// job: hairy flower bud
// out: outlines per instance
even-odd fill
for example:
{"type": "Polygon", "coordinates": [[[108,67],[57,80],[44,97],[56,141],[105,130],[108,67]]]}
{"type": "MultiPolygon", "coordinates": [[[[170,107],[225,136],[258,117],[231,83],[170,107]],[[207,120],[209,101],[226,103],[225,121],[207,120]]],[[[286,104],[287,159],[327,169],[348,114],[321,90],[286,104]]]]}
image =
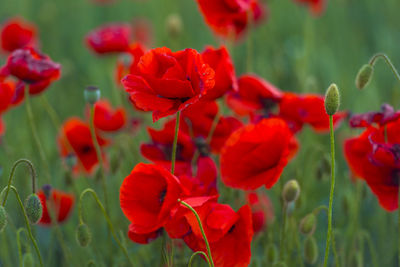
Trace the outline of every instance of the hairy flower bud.
{"type": "Polygon", "coordinates": [[[86,224],[82,223],[77,227],[76,232],[76,237],[78,244],[82,247],[87,247],[91,240],[91,232],[89,228],[86,224]]]}
{"type": "Polygon", "coordinates": [[[298,198],[300,194],[300,187],[297,181],[295,180],[289,180],[284,186],[282,193],[282,196],[285,202],[288,203],[295,202],[298,198]]]}
{"type": "Polygon", "coordinates": [[[309,236],[305,239],[304,244],[304,253],[305,261],[309,264],[315,264],[318,258],[318,249],[315,238],[313,236],[309,236]]]}
{"type": "Polygon", "coordinates": [[[358,73],[356,77],[355,83],[357,88],[360,89],[362,89],[366,87],[370,81],[372,77],[374,70],[373,66],[369,64],[366,64],[362,66],[358,73]]]}
{"type": "Polygon", "coordinates": [[[314,213],[311,213],[307,215],[300,221],[299,229],[302,234],[307,235],[312,235],[314,232],[316,228],[316,225],[317,219],[314,213]]]}
{"type": "Polygon", "coordinates": [[[336,84],[331,84],[327,90],[325,96],[325,109],[327,114],[330,115],[334,115],[338,110],[340,103],[340,97],[339,90],[336,84]]]}
{"type": "Polygon", "coordinates": [[[169,36],[173,38],[175,38],[179,36],[182,33],[183,29],[183,25],[182,20],[179,14],[170,14],[166,19],[166,30],[169,36]]]}
{"type": "Polygon", "coordinates": [[[101,93],[100,92],[99,88],[95,86],[89,86],[85,88],[84,93],[84,97],[86,102],[92,105],[94,105],[100,98],[101,93]]]}
{"type": "Polygon", "coordinates": [[[32,193],[34,194],[29,195],[26,200],[25,203],[25,208],[26,214],[29,220],[32,224],[36,224],[41,218],[43,213],[43,208],[41,202],[37,194],[32,193]]]}
{"type": "Polygon", "coordinates": [[[0,205],[0,233],[2,233],[7,225],[7,215],[6,211],[4,207],[0,205]]]}

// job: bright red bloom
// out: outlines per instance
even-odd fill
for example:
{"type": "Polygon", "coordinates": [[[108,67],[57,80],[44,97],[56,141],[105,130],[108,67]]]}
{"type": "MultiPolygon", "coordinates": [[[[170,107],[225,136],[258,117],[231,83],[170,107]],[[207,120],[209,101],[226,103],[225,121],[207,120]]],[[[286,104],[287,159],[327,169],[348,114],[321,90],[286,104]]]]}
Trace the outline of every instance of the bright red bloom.
{"type": "Polygon", "coordinates": [[[122,79],[127,75],[130,74],[128,73],[135,74],[139,72],[139,71],[137,66],[140,60],[141,56],[143,56],[146,50],[144,46],[143,46],[139,43],[134,43],[129,46],[128,52],[121,54],[117,61],[116,72],[116,80],[118,84],[120,84],[122,79]]]}
{"type": "Polygon", "coordinates": [[[10,107],[15,91],[15,87],[13,83],[9,82],[0,82],[0,114],[4,112],[10,107]]]}
{"type": "MultiPolygon", "coordinates": [[[[249,265],[251,257],[251,242],[253,234],[251,211],[249,206],[245,205],[239,209],[239,210],[234,217],[228,209],[220,209],[214,216],[209,215],[211,219],[206,221],[213,226],[223,228],[228,225],[231,225],[226,234],[221,237],[218,241],[210,243],[211,252],[214,263],[216,267],[246,267],[249,265]],[[226,218],[225,216],[229,214],[226,218]]],[[[194,234],[184,236],[185,243],[194,251],[204,251],[207,255],[207,252],[203,238],[199,238],[194,234]]]]}
{"type": "Polygon", "coordinates": [[[179,205],[178,200],[182,193],[181,185],[178,179],[166,169],[160,166],[152,164],[147,164],[139,163],[124,180],[120,189],[120,203],[122,210],[131,223],[130,229],[134,232],[140,234],[144,234],[153,232],[165,225],[172,216],[172,210],[179,205]]]}
{"type": "Polygon", "coordinates": [[[98,54],[102,54],[118,52],[125,52],[129,50],[129,46],[131,39],[131,28],[129,24],[109,24],[103,25],[95,29],[86,35],[86,43],[89,48],[98,54]]]}
{"type": "Polygon", "coordinates": [[[138,67],[139,73],[126,76],[122,82],[126,91],[130,94],[130,98],[135,104],[139,108],[145,111],[153,111],[153,121],[157,121],[158,119],[175,113],[179,110],[183,110],[188,106],[195,103],[211,89],[214,87],[214,72],[203,60],[200,54],[195,49],[187,49],[173,53],[169,48],[162,47],[151,50],[141,57],[138,67]]]}
{"type": "Polygon", "coordinates": [[[12,18],[6,21],[3,26],[0,33],[1,47],[4,51],[11,52],[17,49],[20,49],[25,47],[34,45],[36,42],[36,27],[33,25],[17,17],[16,18],[12,18]]]}
{"type": "Polygon", "coordinates": [[[43,213],[42,217],[39,222],[39,224],[44,225],[51,225],[51,218],[48,210],[50,209],[52,217],[56,218],[57,222],[60,223],[64,222],[69,216],[71,213],[74,205],[75,199],[74,195],[58,190],[50,188],[50,186],[44,186],[43,189],[38,192],[38,197],[39,197],[43,207],[43,213]]]}
{"type": "Polygon", "coordinates": [[[266,194],[258,194],[255,192],[251,192],[247,194],[247,199],[252,211],[252,217],[254,234],[259,233],[266,229],[267,224],[271,222],[274,218],[274,213],[273,206],[266,194]]]}
{"type": "Polygon", "coordinates": [[[132,223],[129,227],[128,236],[132,241],[141,244],[147,244],[153,241],[159,237],[162,233],[162,228],[156,230],[152,232],[143,234],[134,233],[135,227],[132,223]]]}
{"type": "Polygon", "coordinates": [[[4,136],[5,131],[5,127],[3,119],[0,117],[0,138],[3,134],[4,136]]]}
{"type": "MultiPolygon", "coordinates": [[[[71,118],[63,124],[58,140],[59,145],[61,154],[64,157],[68,156],[70,153],[74,153],[77,157],[79,161],[77,167],[76,165],[75,171],[79,171],[82,167],[84,171],[88,173],[92,173],[99,162],[93,142],[91,134],[89,125],[78,118],[71,118]]],[[[108,145],[108,141],[97,135],[97,141],[101,147],[108,145]]]]}
{"type": "Polygon", "coordinates": [[[300,3],[308,5],[313,15],[317,16],[322,14],[325,8],[326,2],[326,0],[294,0],[300,3]]]}
{"type": "Polygon", "coordinates": [[[223,45],[218,49],[209,46],[201,53],[205,63],[209,65],[215,72],[215,84],[214,88],[207,93],[203,98],[209,100],[214,100],[223,96],[227,91],[237,90],[237,84],[234,67],[232,60],[227,49],[223,45]]]}
{"type": "Polygon", "coordinates": [[[293,134],[283,119],[274,118],[262,120],[256,124],[251,124],[243,127],[234,132],[226,142],[220,156],[221,174],[223,182],[228,186],[248,190],[252,190],[264,185],[270,189],[278,180],[284,168],[287,164],[290,158],[296,153],[298,146],[293,134]]]}
{"type": "Polygon", "coordinates": [[[398,194],[400,174],[400,162],[399,158],[400,148],[400,120],[398,119],[395,121],[391,121],[381,127],[377,128],[371,126],[366,129],[359,137],[351,138],[345,141],[344,148],[345,157],[352,172],[358,177],[366,181],[372,191],[377,197],[381,206],[388,211],[395,211],[398,207],[398,194]],[[387,139],[385,141],[385,126],[387,139]]]}
{"type": "Polygon", "coordinates": [[[261,78],[255,75],[251,74],[247,74],[240,77],[238,81],[238,92],[229,92],[226,100],[229,107],[237,114],[242,116],[252,114],[257,111],[263,111],[270,112],[270,109],[277,103],[279,103],[283,96],[283,93],[273,85],[261,78]]]}
{"type": "Polygon", "coordinates": [[[238,37],[245,31],[249,24],[252,24],[261,20],[265,12],[261,3],[257,0],[197,0],[200,9],[204,16],[207,23],[212,29],[217,34],[224,37],[228,37],[231,35],[238,37]]]}
{"type": "Polygon", "coordinates": [[[360,128],[371,126],[375,124],[379,125],[377,126],[382,126],[389,122],[397,120],[400,116],[400,111],[394,111],[393,107],[388,104],[383,104],[381,107],[381,111],[375,112],[375,111],[359,114],[352,114],[349,120],[349,123],[351,127],[360,128]]]}
{"type": "MultiPolygon", "coordinates": [[[[285,93],[279,105],[280,110],[278,116],[286,120],[293,132],[300,131],[304,124],[309,124],[316,132],[325,132],[329,131],[329,117],[326,113],[324,103],[324,97],[321,95],[308,94],[304,95],[299,95],[292,93],[285,93]]],[[[334,127],[338,127],[342,120],[347,117],[347,112],[337,112],[333,117],[333,121],[334,127]]]]}
{"type": "MultiPolygon", "coordinates": [[[[126,114],[125,110],[121,107],[114,110],[108,101],[104,99],[96,102],[95,106],[94,115],[94,124],[97,129],[103,131],[110,132],[114,132],[119,130],[125,126],[126,122],[126,114]]],[[[90,109],[88,109],[87,113],[90,117],[90,109]]]]}

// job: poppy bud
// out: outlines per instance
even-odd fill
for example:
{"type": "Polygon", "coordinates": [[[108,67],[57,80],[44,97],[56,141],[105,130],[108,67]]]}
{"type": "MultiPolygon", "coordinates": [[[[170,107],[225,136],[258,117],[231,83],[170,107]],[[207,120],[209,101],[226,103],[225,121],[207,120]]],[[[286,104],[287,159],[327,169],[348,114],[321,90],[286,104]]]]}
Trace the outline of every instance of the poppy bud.
{"type": "Polygon", "coordinates": [[[70,170],[74,168],[73,167],[77,164],[77,159],[75,155],[73,154],[68,154],[65,158],[65,162],[67,166],[70,170]]]}
{"type": "Polygon", "coordinates": [[[309,236],[305,239],[304,244],[304,253],[305,261],[309,264],[315,264],[318,258],[318,249],[315,238],[313,236],[309,236]]]}
{"type": "Polygon", "coordinates": [[[267,258],[267,262],[272,264],[273,263],[277,260],[277,256],[278,254],[276,246],[273,244],[269,244],[267,247],[267,252],[266,254],[267,258]]]}
{"type": "Polygon", "coordinates": [[[316,225],[317,219],[314,213],[311,213],[307,215],[300,221],[300,225],[299,228],[301,233],[305,235],[312,235],[314,232],[316,228],[316,225]]]}
{"type": "Polygon", "coordinates": [[[100,92],[99,88],[95,86],[89,86],[85,88],[84,93],[84,97],[86,102],[92,105],[94,105],[100,98],[101,93],[100,92]]]}
{"type": "Polygon", "coordinates": [[[25,267],[33,267],[35,266],[34,261],[32,254],[28,252],[23,255],[22,262],[22,266],[25,267]]]}
{"type": "Polygon", "coordinates": [[[2,206],[0,206],[0,232],[1,234],[4,230],[7,224],[7,214],[5,208],[2,206]]]}
{"type": "Polygon", "coordinates": [[[356,78],[355,84],[358,89],[362,89],[366,87],[370,81],[372,77],[374,69],[372,65],[368,64],[366,64],[362,66],[357,75],[356,78]]]}
{"type": "Polygon", "coordinates": [[[166,19],[166,30],[170,37],[175,38],[179,36],[182,33],[183,29],[183,25],[181,17],[177,14],[170,14],[166,19]]]}
{"type": "Polygon", "coordinates": [[[298,199],[300,192],[300,187],[297,181],[295,180],[289,180],[284,186],[282,194],[282,196],[286,203],[288,203],[296,201],[298,199]]]}
{"type": "Polygon", "coordinates": [[[42,217],[43,209],[41,202],[37,194],[32,193],[34,194],[29,195],[25,202],[25,208],[26,214],[29,220],[32,224],[36,224],[41,218],[42,217]]]}
{"type": "Polygon", "coordinates": [[[325,109],[327,114],[330,115],[330,116],[335,114],[338,110],[340,103],[340,99],[339,90],[336,84],[331,84],[327,90],[326,92],[325,99],[325,109]]]}
{"type": "Polygon", "coordinates": [[[76,232],[76,237],[78,244],[82,247],[87,247],[91,240],[91,233],[89,228],[86,224],[82,223],[77,227],[76,232]]]}
{"type": "Polygon", "coordinates": [[[201,156],[208,156],[210,153],[210,148],[205,139],[201,137],[197,137],[199,138],[195,138],[194,142],[201,156]]]}

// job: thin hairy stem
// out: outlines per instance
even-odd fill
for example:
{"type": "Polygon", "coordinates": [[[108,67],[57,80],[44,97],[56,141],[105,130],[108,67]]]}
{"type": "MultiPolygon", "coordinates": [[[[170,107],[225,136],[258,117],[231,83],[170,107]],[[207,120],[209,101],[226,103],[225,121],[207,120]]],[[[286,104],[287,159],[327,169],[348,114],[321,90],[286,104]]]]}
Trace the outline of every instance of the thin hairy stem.
{"type": "Polygon", "coordinates": [[[385,60],[385,61],[392,71],[397,80],[400,82],[400,76],[397,70],[387,55],[383,53],[379,53],[377,54],[376,54],[370,59],[369,64],[372,66],[376,63],[379,58],[381,58],[385,60]]]}
{"type": "Polygon", "coordinates": [[[204,256],[207,262],[209,263],[209,260],[207,255],[202,251],[197,251],[191,255],[188,265],[188,267],[191,267],[192,266],[192,262],[194,258],[198,255],[200,255],[204,256]]]}
{"type": "Polygon", "coordinates": [[[175,132],[173,143],[172,151],[171,164],[171,173],[174,174],[175,168],[176,156],[177,144],[179,132],[180,116],[180,111],[178,111],[176,115],[175,132]]]}
{"type": "Polygon", "coordinates": [[[280,237],[280,244],[279,259],[282,260],[283,260],[285,252],[285,233],[286,229],[287,213],[287,203],[285,202],[283,203],[282,212],[283,220],[281,228],[280,237]]]}

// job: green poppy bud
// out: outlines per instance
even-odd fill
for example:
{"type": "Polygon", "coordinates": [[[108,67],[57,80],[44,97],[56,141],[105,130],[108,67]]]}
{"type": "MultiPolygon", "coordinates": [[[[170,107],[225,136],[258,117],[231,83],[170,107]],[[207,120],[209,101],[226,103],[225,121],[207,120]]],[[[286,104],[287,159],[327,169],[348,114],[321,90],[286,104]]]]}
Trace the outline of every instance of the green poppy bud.
{"type": "Polygon", "coordinates": [[[278,255],[277,247],[273,244],[272,243],[267,246],[266,258],[267,256],[267,262],[271,264],[275,262],[276,262],[278,255]]]}
{"type": "Polygon", "coordinates": [[[334,115],[338,110],[340,103],[340,99],[339,90],[336,84],[331,84],[327,90],[325,96],[325,109],[327,114],[330,115],[334,115]]]}
{"type": "Polygon", "coordinates": [[[299,228],[301,233],[305,235],[312,235],[314,232],[316,228],[316,225],[317,219],[314,213],[311,213],[307,215],[300,221],[300,225],[299,228]]]}
{"type": "Polygon", "coordinates": [[[304,253],[305,261],[309,264],[315,264],[318,258],[318,249],[315,238],[313,236],[309,236],[305,239],[304,244],[304,253]]]}
{"type": "Polygon", "coordinates": [[[7,225],[7,215],[6,211],[4,207],[0,205],[0,233],[2,233],[7,225]]]}
{"type": "Polygon", "coordinates": [[[33,267],[35,266],[34,261],[34,259],[31,253],[30,252],[23,254],[22,262],[22,266],[25,267],[33,267]]]}
{"type": "Polygon", "coordinates": [[[76,237],[78,244],[82,247],[87,247],[91,240],[91,232],[89,228],[86,224],[82,223],[77,227],[76,232],[76,237]]]}
{"type": "Polygon", "coordinates": [[[297,181],[295,180],[289,180],[284,186],[282,194],[282,196],[285,202],[288,203],[295,202],[298,198],[300,194],[300,187],[297,181]]]}
{"type": "Polygon", "coordinates": [[[170,14],[166,19],[166,30],[169,36],[173,38],[175,38],[179,36],[182,33],[183,29],[183,25],[182,20],[179,14],[170,14]]]}
{"type": "Polygon", "coordinates": [[[29,220],[32,224],[36,224],[41,218],[42,217],[43,209],[41,202],[37,194],[32,193],[34,194],[29,195],[26,200],[25,203],[25,208],[26,214],[29,220]]]}
{"type": "Polygon", "coordinates": [[[374,69],[372,65],[368,64],[366,64],[362,66],[358,73],[356,77],[355,83],[357,88],[360,89],[362,89],[366,87],[370,81],[372,77],[374,69]]]}
{"type": "Polygon", "coordinates": [[[94,105],[100,98],[101,94],[99,88],[95,86],[89,86],[85,88],[84,93],[84,97],[86,102],[92,105],[94,105]]]}

